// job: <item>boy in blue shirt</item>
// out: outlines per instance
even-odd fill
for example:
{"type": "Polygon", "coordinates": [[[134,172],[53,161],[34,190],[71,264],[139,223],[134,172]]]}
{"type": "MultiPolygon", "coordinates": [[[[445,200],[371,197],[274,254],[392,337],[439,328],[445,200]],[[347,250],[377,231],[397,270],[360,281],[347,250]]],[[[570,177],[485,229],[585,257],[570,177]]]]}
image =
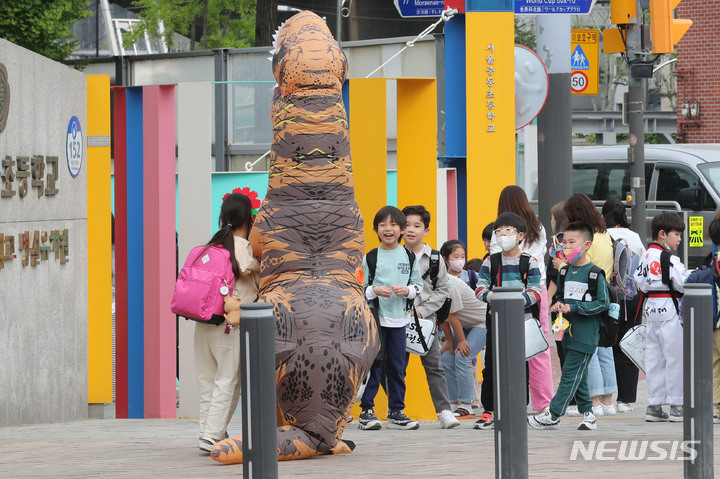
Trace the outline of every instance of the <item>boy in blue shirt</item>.
{"type": "Polygon", "coordinates": [[[381,243],[377,251],[376,265],[371,285],[367,283],[371,275],[367,263],[367,254],[364,260],[364,276],[366,280],[366,297],[370,302],[376,302],[380,327],[382,350],[382,365],[371,368],[367,384],[361,399],[362,412],[359,418],[359,429],[368,430],[376,430],[382,427],[373,410],[375,397],[377,393],[383,367],[387,380],[388,408],[388,429],[419,429],[419,422],[410,420],[404,413],[406,349],[406,327],[411,318],[408,307],[411,302],[423,290],[423,281],[415,255],[399,244],[406,228],[406,217],[397,207],[385,206],[378,211],[373,220],[373,227],[379,238],[381,243]]]}
{"type": "MultiPolygon", "coordinates": [[[[486,257],[480,270],[476,295],[480,300],[492,305],[493,287],[498,286],[512,287],[517,286],[522,287],[525,301],[525,313],[526,319],[534,315],[531,310],[539,302],[542,291],[540,270],[536,259],[521,252],[520,244],[523,240],[526,228],[523,218],[511,211],[499,215],[494,224],[494,234],[503,251],[486,257]],[[497,271],[493,266],[494,262],[497,266],[497,271]]],[[[481,399],[484,410],[483,414],[474,425],[474,429],[494,429],[493,357],[492,324],[488,313],[488,318],[486,323],[487,337],[481,399]]]]}
{"type": "Polygon", "coordinates": [[[587,378],[588,365],[597,347],[599,340],[600,315],[610,307],[606,281],[601,269],[591,271],[595,265],[587,259],[586,252],[592,246],[593,229],[585,223],[576,222],[568,225],[565,229],[563,239],[563,251],[568,264],[560,274],[551,312],[562,313],[569,324],[563,336],[563,349],[565,356],[560,383],[547,411],[528,417],[528,424],[535,429],[558,429],[561,416],[565,414],[571,399],[575,397],[582,419],[578,429],[583,430],[596,430],[596,419],[592,411],[592,400],[590,399],[587,378]],[[595,298],[591,297],[588,284],[591,274],[597,278],[597,294],[595,298]]]}

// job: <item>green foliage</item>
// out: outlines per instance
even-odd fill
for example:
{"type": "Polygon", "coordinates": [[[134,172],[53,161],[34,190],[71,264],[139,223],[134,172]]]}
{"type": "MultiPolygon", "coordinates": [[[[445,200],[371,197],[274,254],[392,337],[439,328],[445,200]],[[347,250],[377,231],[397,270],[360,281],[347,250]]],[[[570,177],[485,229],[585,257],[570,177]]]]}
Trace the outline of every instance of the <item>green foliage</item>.
{"type": "Polygon", "coordinates": [[[536,35],[533,28],[527,24],[519,20],[518,17],[514,17],[515,35],[515,43],[518,44],[523,45],[529,48],[534,51],[536,50],[536,35]]]}
{"type": "Polygon", "coordinates": [[[0,37],[42,55],[57,61],[63,61],[73,51],[75,42],[73,40],[72,27],[78,20],[93,15],[85,7],[89,5],[89,0],[55,0],[51,1],[37,0],[5,0],[0,3],[0,37]]]}
{"type": "Polygon", "coordinates": [[[138,13],[142,21],[123,37],[125,45],[129,46],[143,36],[145,30],[153,39],[163,38],[170,49],[173,45],[173,36],[175,32],[185,36],[193,36],[193,24],[197,30],[198,35],[202,35],[200,45],[196,46],[194,41],[191,41],[191,49],[239,48],[253,46],[255,31],[255,16],[256,0],[136,0],[133,4],[137,7],[143,7],[138,13]],[[161,34],[158,30],[160,20],[164,23],[165,32],[161,34]]]}

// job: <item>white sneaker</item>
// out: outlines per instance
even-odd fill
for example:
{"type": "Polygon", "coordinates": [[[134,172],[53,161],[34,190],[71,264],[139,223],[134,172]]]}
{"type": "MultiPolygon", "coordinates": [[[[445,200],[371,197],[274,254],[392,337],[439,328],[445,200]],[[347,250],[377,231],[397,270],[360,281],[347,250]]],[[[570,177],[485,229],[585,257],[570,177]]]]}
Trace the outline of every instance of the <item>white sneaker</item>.
{"type": "Polygon", "coordinates": [[[630,404],[618,401],[616,407],[618,413],[624,413],[633,411],[633,407],[630,404]]]}
{"type": "Polygon", "coordinates": [[[595,430],[597,426],[596,422],[596,418],[593,413],[588,411],[588,412],[583,413],[583,418],[580,423],[578,430],[595,430]]]}
{"type": "Polygon", "coordinates": [[[592,409],[593,414],[597,417],[603,416],[604,414],[603,406],[601,405],[597,405],[599,406],[593,406],[592,409]]]}
{"type": "Polygon", "coordinates": [[[613,404],[607,405],[601,404],[602,409],[604,417],[605,416],[612,416],[617,414],[617,410],[615,405],[613,404]]]}
{"type": "Polygon", "coordinates": [[[714,405],[713,414],[713,423],[715,424],[719,424],[720,422],[720,404],[716,404],[714,405]]]}
{"type": "Polygon", "coordinates": [[[217,442],[217,441],[211,438],[207,437],[201,437],[199,440],[198,444],[198,448],[202,451],[207,452],[211,452],[214,446],[217,442]]]}
{"type": "Polygon", "coordinates": [[[555,430],[559,428],[560,419],[553,420],[549,410],[539,414],[528,416],[527,420],[529,425],[535,429],[546,430],[555,430]]]}
{"type": "Polygon", "coordinates": [[[455,418],[454,414],[449,410],[444,410],[438,413],[438,418],[440,425],[442,429],[450,429],[455,427],[459,425],[459,421],[455,418]]]}
{"type": "Polygon", "coordinates": [[[571,405],[567,407],[565,415],[569,417],[582,417],[582,415],[579,411],[577,405],[571,405]]]}

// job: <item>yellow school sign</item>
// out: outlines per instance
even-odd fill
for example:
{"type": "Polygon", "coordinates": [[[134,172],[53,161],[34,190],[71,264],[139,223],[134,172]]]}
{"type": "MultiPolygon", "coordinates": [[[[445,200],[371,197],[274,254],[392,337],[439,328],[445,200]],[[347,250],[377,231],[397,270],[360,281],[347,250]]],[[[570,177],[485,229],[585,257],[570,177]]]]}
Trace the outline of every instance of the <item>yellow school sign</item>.
{"type": "Polygon", "coordinates": [[[599,30],[593,29],[571,29],[571,84],[572,94],[577,95],[598,95],[599,72],[599,67],[598,63],[599,57],[599,30]]]}

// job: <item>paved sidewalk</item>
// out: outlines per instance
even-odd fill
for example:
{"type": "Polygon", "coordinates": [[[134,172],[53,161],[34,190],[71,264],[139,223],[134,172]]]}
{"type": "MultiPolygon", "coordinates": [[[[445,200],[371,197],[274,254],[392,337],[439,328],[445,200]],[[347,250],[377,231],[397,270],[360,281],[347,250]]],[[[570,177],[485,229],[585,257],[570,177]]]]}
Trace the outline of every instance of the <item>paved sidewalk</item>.
{"type": "MultiPolygon", "coordinates": [[[[194,420],[127,420],[105,419],[52,424],[18,426],[0,429],[0,476],[4,478],[88,478],[92,477],[141,478],[225,477],[242,475],[242,465],[219,465],[196,448],[197,426],[194,420]]],[[[340,476],[344,479],[358,478],[403,477],[426,478],[453,477],[481,478],[494,476],[494,435],[492,431],[472,430],[472,421],[464,421],[459,428],[442,431],[436,422],[427,421],[416,431],[381,430],[377,431],[359,431],[355,422],[346,430],[344,438],[355,441],[358,448],[350,455],[320,457],[308,460],[279,463],[279,478],[315,478],[340,476]]],[[[579,419],[563,419],[558,431],[528,431],[529,469],[531,478],[548,478],[567,477],[604,479],[625,477],[682,478],[683,462],[679,460],[600,461],[583,459],[581,454],[576,461],[569,461],[573,440],[597,441],[640,440],[682,441],[682,423],[647,423],[643,421],[645,403],[638,402],[633,412],[599,419],[597,431],[576,431],[579,419]]],[[[715,434],[715,471],[720,473],[720,433],[715,434]]],[[[241,420],[232,420],[230,433],[241,433],[241,420]]],[[[645,398],[644,381],[640,381],[640,396],[645,398]]],[[[671,454],[671,443],[665,443],[662,448],[671,454]]]]}
{"type": "MultiPolygon", "coordinates": [[[[0,479],[11,478],[193,478],[242,477],[242,465],[220,465],[197,449],[197,423],[194,419],[158,420],[97,419],[63,423],[19,426],[0,429],[0,479]]],[[[356,421],[349,425],[343,437],[356,443],[357,447],[352,454],[278,463],[279,478],[314,478],[371,479],[387,477],[412,477],[417,479],[453,477],[466,478],[494,478],[494,431],[472,430],[473,420],[467,420],[455,429],[442,430],[436,421],[422,421],[420,429],[413,431],[387,430],[359,431],[356,421]]],[[[654,445],[666,453],[663,461],[646,443],[648,459],[630,461],[586,459],[579,453],[575,461],[570,460],[573,442],[580,439],[587,450],[591,441],[609,441],[604,458],[615,455],[608,449],[618,449],[618,441],[683,441],[683,423],[645,423],[644,416],[647,395],[645,378],[641,373],[638,388],[638,401],[631,412],[599,419],[596,431],[577,431],[579,418],[562,418],[559,431],[528,430],[528,451],[529,477],[534,478],[614,479],[663,478],[683,478],[682,450],[676,450],[674,461],[671,442],[654,445]]],[[[714,427],[715,473],[720,478],[720,424],[714,427]]],[[[231,435],[242,434],[239,408],[228,429],[231,435]]],[[[560,373],[557,356],[553,354],[553,374],[557,383],[560,373]]],[[[114,407],[106,407],[105,418],[114,417],[114,407]]]]}

